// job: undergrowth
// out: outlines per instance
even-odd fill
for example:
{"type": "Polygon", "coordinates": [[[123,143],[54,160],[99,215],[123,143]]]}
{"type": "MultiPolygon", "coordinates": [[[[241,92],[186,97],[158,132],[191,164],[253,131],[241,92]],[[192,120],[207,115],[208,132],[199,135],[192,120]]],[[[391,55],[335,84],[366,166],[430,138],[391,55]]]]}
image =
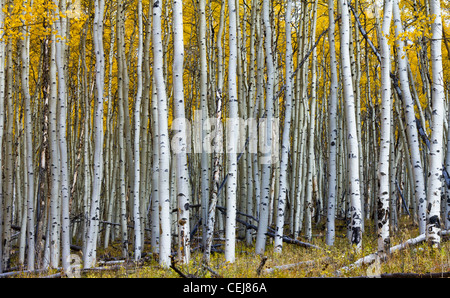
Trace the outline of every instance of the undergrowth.
{"type": "MultiPolygon", "coordinates": [[[[344,230],[336,232],[336,238],[334,246],[328,248],[325,243],[325,237],[319,232],[309,243],[313,244],[322,248],[321,250],[301,247],[296,245],[284,243],[282,253],[274,253],[272,238],[268,239],[265,255],[266,260],[262,271],[258,274],[257,270],[261,264],[263,257],[254,253],[254,246],[246,246],[244,241],[238,241],[236,248],[236,263],[227,263],[222,252],[212,253],[209,265],[205,267],[202,262],[203,255],[200,249],[192,250],[190,264],[181,264],[175,263],[175,267],[185,276],[206,278],[213,277],[238,278],[256,278],[260,277],[273,278],[328,277],[363,277],[374,274],[374,265],[363,265],[337,275],[337,271],[343,267],[350,265],[362,257],[377,252],[377,245],[375,231],[372,223],[367,223],[363,235],[363,245],[361,251],[356,251],[348,242],[344,230]],[[308,261],[315,261],[311,263],[299,264],[288,269],[277,269],[268,273],[267,269],[282,265],[299,263],[308,261]]],[[[376,274],[391,273],[434,273],[450,271],[450,242],[444,237],[440,248],[431,248],[426,242],[392,253],[387,260],[380,262],[376,269],[376,274]]],[[[130,262],[112,270],[107,270],[87,272],[83,271],[82,277],[91,278],[176,278],[182,276],[171,268],[165,270],[159,266],[158,260],[149,254],[138,266],[130,262]]],[[[391,231],[391,247],[418,236],[418,230],[414,226],[404,224],[399,226],[396,232],[391,231]]],[[[120,244],[114,243],[106,249],[98,248],[98,259],[120,259],[120,244]]],[[[150,247],[146,246],[145,251],[150,251],[150,247]]],[[[193,247],[198,244],[193,243],[193,247]]]]}

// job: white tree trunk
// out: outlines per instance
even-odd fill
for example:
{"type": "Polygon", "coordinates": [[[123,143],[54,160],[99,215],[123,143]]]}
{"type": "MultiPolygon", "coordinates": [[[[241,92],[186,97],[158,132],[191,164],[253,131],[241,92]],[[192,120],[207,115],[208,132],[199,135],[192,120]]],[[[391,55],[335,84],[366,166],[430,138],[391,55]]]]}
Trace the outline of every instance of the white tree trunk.
{"type": "Polygon", "coordinates": [[[152,33],[154,61],[153,70],[154,71],[158,102],[159,142],[159,190],[158,188],[159,196],[160,229],[159,262],[162,267],[170,267],[171,243],[170,208],[170,147],[168,131],[168,116],[166,90],[163,68],[163,51],[161,33],[161,7],[162,3],[157,0],[153,1],[153,29],[152,33]]]}
{"type": "MultiPolygon", "coordinates": [[[[208,116],[207,99],[208,70],[207,57],[206,30],[207,26],[206,21],[206,0],[199,0],[199,44],[200,58],[199,62],[200,66],[200,87],[199,85],[200,93],[201,117],[200,121],[203,128],[203,126],[208,116]]],[[[201,186],[201,199],[202,219],[203,233],[202,242],[205,246],[208,226],[208,205],[210,193],[209,180],[210,173],[209,168],[208,152],[203,147],[203,141],[206,135],[206,131],[202,128],[201,132],[201,151],[200,153],[201,157],[200,161],[201,165],[201,178],[200,182],[201,186]]]]}
{"type": "Polygon", "coordinates": [[[152,180],[151,211],[150,209],[151,217],[151,243],[152,253],[156,255],[159,253],[160,232],[159,227],[159,160],[159,149],[160,151],[159,142],[158,103],[158,100],[155,83],[153,78],[152,97],[151,103],[152,113],[152,127],[153,135],[152,148],[153,146],[152,155],[152,180]]]}
{"type": "Polygon", "coordinates": [[[60,207],[59,209],[60,201],[60,181],[59,177],[60,169],[60,163],[57,127],[57,99],[58,95],[57,84],[57,79],[55,55],[56,46],[55,43],[56,40],[55,35],[52,35],[51,50],[50,75],[50,85],[51,83],[50,91],[49,114],[49,134],[51,177],[51,190],[50,207],[51,229],[50,238],[51,236],[50,255],[50,267],[55,268],[59,267],[60,243],[60,207]]]}
{"type": "Polygon", "coordinates": [[[359,179],[359,153],[357,136],[354,95],[351,71],[349,42],[350,40],[350,22],[349,9],[347,0],[341,0],[341,28],[340,32],[341,40],[340,46],[341,50],[341,63],[345,111],[346,118],[347,132],[346,140],[347,144],[347,156],[348,182],[349,184],[347,194],[350,198],[350,218],[349,228],[351,235],[351,243],[355,245],[357,249],[361,248],[362,233],[361,228],[362,224],[359,179]]]}
{"type": "Polygon", "coordinates": [[[389,233],[389,209],[390,187],[389,165],[390,165],[391,119],[391,108],[392,110],[391,95],[390,66],[390,49],[388,43],[388,39],[392,14],[392,0],[385,0],[384,7],[382,30],[380,37],[381,57],[381,124],[380,146],[378,172],[378,177],[379,185],[377,203],[378,243],[378,251],[381,253],[389,253],[390,242],[389,233]]]}
{"type": "Polygon", "coordinates": [[[229,105],[229,117],[227,120],[227,154],[229,166],[228,173],[226,207],[227,205],[226,217],[225,236],[226,240],[225,247],[225,260],[231,263],[235,262],[236,223],[236,211],[237,169],[237,149],[238,141],[237,137],[239,130],[237,87],[236,83],[237,65],[237,19],[236,4],[235,0],[228,0],[229,10],[229,54],[228,83],[229,105]]]}
{"type": "MultiPolygon", "coordinates": [[[[397,42],[397,52],[398,70],[400,86],[402,93],[402,99],[407,125],[407,130],[406,130],[409,142],[410,157],[411,161],[413,176],[414,174],[415,199],[418,206],[419,220],[419,230],[420,234],[425,233],[426,219],[426,202],[425,181],[417,132],[417,128],[414,107],[414,102],[409,88],[408,69],[408,63],[406,54],[403,48],[403,42],[400,38],[397,42]]],[[[395,0],[393,9],[394,25],[396,37],[403,33],[402,22],[400,15],[399,0],[395,0]]]]}
{"type": "Polygon", "coordinates": [[[100,199],[103,171],[103,145],[104,141],[103,122],[104,79],[104,61],[103,38],[103,24],[104,4],[104,0],[95,0],[95,10],[93,28],[93,40],[96,59],[95,71],[96,75],[96,107],[94,119],[94,138],[95,144],[93,164],[94,162],[94,171],[90,210],[89,216],[86,252],[84,263],[84,268],[90,268],[94,266],[96,261],[96,255],[97,239],[100,217],[100,199]]]}
{"type": "Polygon", "coordinates": [[[134,258],[137,262],[141,257],[142,250],[141,229],[140,198],[140,184],[141,173],[140,150],[140,146],[141,138],[140,140],[141,122],[140,124],[141,116],[141,106],[143,90],[143,77],[142,72],[143,50],[143,39],[142,0],[138,0],[138,56],[136,76],[137,76],[137,88],[136,99],[134,105],[134,165],[133,211],[134,227],[134,258]]]}
{"type": "Polygon", "coordinates": [[[444,90],[444,83],[442,61],[442,51],[441,47],[442,33],[442,21],[440,4],[440,0],[430,0],[430,7],[431,14],[435,17],[434,21],[431,25],[432,36],[430,49],[431,51],[432,75],[432,130],[430,142],[429,164],[429,168],[427,188],[427,216],[426,239],[433,246],[437,246],[441,243],[439,234],[440,228],[440,214],[441,192],[441,181],[443,166],[443,136],[444,106],[445,95],[444,90]]]}
{"type": "Polygon", "coordinates": [[[211,196],[212,196],[211,200],[209,204],[208,219],[208,224],[206,240],[206,245],[203,260],[204,263],[208,264],[210,261],[211,246],[214,234],[216,207],[218,199],[220,182],[220,172],[221,162],[223,147],[223,143],[222,136],[223,138],[222,125],[222,95],[220,90],[217,90],[216,99],[216,114],[215,131],[216,133],[214,137],[214,155],[213,162],[214,160],[213,179],[213,186],[211,196]]]}
{"type": "MultiPolygon", "coordinates": [[[[189,182],[189,177],[187,159],[187,125],[185,122],[178,130],[174,139],[177,143],[177,148],[174,152],[176,159],[177,194],[178,216],[178,260],[183,264],[188,264],[190,257],[190,252],[189,205],[190,201],[189,182]]],[[[183,66],[184,60],[183,16],[182,0],[173,0],[173,21],[174,43],[173,81],[174,97],[174,113],[175,119],[185,121],[185,109],[183,78],[184,70],[183,66]]]]}
{"type": "Polygon", "coordinates": [[[288,182],[287,176],[288,174],[288,161],[290,145],[290,132],[292,108],[292,63],[293,59],[292,54],[291,27],[291,16],[292,4],[290,0],[287,0],[286,7],[285,25],[286,31],[286,51],[285,58],[286,78],[285,101],[285,116],[282,140],[280,168],[280,191],[278,201],[277,217],[275,233],[274,250],[279,253],[282,251],[283,235],[284,222],[285,218],[285,209],[287,196],[288,182]]]}
{"type": "Polygon", "coordinates": [[[328,145],[329,149],[328,172],[329,181],[328,188],[327,224],[326,245],[333,246],[335,239],[335,224],[336,202],[337,166],[336,162],[337,134],[337,100],[338,79],[337,74],[337,63],[336,59],[335,40],[334,0],[328,0],[329,31],[328,31],[330,47],[330,73],[331,79],[329,101],[329,128],[329,138],[328,145]]]}
{"type": "Polygon", "coordinates": [[[262,21],[264,28],[264,46],[266,58],[266,75],[267,75],[265,105],[266,115],[263,125],[264,136],[262,136],[260,146],[262,142],[265,150],[262,154],[261,166],[262,170],[261,181],[261,192],[259,212],[260,214],[255,247],[256,254],[263,254],[265,250],[266,239],[266,235],[268,227],[269,215],[269,203],[271,182],[272,156],[272,133],[273,111],[274,77],[274,71],[272,47],[272,29],[270,21],[270,1],[264,0],[262,8],[262,21]]]}

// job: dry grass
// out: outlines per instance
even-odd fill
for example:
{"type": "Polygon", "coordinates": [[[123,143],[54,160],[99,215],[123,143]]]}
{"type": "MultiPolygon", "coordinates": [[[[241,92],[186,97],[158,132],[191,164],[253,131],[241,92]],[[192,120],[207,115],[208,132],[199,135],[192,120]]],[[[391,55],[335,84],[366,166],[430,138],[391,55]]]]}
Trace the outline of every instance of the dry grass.
{"type": "MultiPolygon", "coordinates": [[[[223,253],[212,253],[208,271],[202,264],[202,254],[200,250],[194,251],[191,255],[191,262],[187,265],[176,265],[178,269],[186,275],[206,278],[218,276],[228,278],[256,278],[260,277],[271,278],[331,277],[337,277],[337,270],[354,262],[361,257],[374,253],[377,247],[374,231],[370,223],[366,223],[366,231],[363,237],[363,246],[361,252],[356,252],[348,242],[345,236],[345,231],[338,231],[334,247],[326,247],[324,236],[314,237],[311,243],[323,248],[323,250],[309,249],[284,243],[281,255],[274,253],[271,239],[269,239],[265,255],[267,259],[262,272],[258,275],[257,270],[261,263],[262,257],[254,254],[254,247],[248,247],[239,241],[236,248],[236,262],[232,264],[226,262],[223,253]],[[307,262],[287,269],[275,269],[269,272],[267,269],[286,264],[296,264],[302,262],[307,262]]],[[[433,273],[450,271],[450,242],[444,238],[440,249],[434,249],[424,243],[395,252],[384,262],[377,267],[373,265],[363,265],[343,273],[340,277],[359,277],[373,274],[394,273],[433,273]]],[[[83,272],[81,277],[92,278],[175,278],[180,276],[173,270],[160,268],[156,259],[148,258],[139,266],[134,265],[122,266],[113,270],[83,272]]],[[[392,246],[403,242],[418,235],[417,229],[410,225],[402,224],[391,239],[392,246]]],[[[98,253],[99,259],[106,256],[114,258],[120,256],[120,250],[113,246],[105,250],[100,249],[98,253]]],[[[19,275],[25,277],[31,275],[19,275]]],[[[145,251],[149,251],[148,246],[145,251]]]]}

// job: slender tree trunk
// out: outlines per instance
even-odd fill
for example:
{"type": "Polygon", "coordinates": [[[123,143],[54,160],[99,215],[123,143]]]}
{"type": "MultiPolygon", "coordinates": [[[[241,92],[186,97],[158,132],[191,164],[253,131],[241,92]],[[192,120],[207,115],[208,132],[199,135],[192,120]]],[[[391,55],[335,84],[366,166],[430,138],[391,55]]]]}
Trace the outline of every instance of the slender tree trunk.
{"type": "Polygon", "coordinates": [[[390,241],[389,234],[389,209],[390,187],[390,182],[389,167],[390,163],[391,121],[391,111],[392,107],[391,98],[390,63],[390,49],[388,43],[388,39],[392,14],[392,0],[385,0],[384,7],[382,30],[380,37],[381,57],[381,119],[380,154],[378,168],[379,191],[377,201],[378,238],[378,252],[389,254],[390,241]]]}
{"type": "Polygon", "coordinates": [[[328,0],[329,31],[328,31],[330,47],[330,73],[331,79],[329,101],[329,113],[328,117],[329,125],[329,137],[328,146],[329,150],[328,171],[328,195],[327,218],[327,228],[326,241],[327,245],[332,246],[335,240],[335,224],[336,202],[336,187],[337,180],[336,176],[337,166],[336,161],[337,127],[337,122],[336,124],[338,101],[337,95],[338,87],[337,66],[335,44],[334,0],[328,0]]]}
{"type": "Polygon", "coordinates": [[[286,31],[286,51],[285,58],[286,78],[285,101],[285,115],[282,142],[282,147],[280,167],[280,192],[278,200],[277,218],[275,234],[274,250],[279,253],[282,251],[283,235],[287,194],[288,184],[288,163],[290,143],[290,132],[292,108],[292,63],[293,59],[292,52],[291,27],[291,14],[292,4],[290,0],[288,0],[286,4],[285,29],[286,31]]]}
{"type": "Polygon", "coordinates": [[[440,0],[430,0],[431,13],[435,18],[431,26],[432,36],[430,50],[431,50],[432,72],[432,131],[430,143],[430,151],[428,159],[429,163],[429,168],[427,188],[427,218],[426,239],[428,243],[434,247],[440,245],[440,237],[439,232],[441,228],[440,225],[441,182],[443,163],[443,134],[444,108],[444,103],[445,99],[441,44],[442,36],[442,22],[440,0]]]}
{"type": "Polygon", "coordinates": [[[160,148],[159,141],[159,132],[158,99],[156,89],[156,85],[154,79],[153,85],[151,105],[152,111],[152,129],[153,133],[152,168],[152,188],[151,211],[151,243],[152,253],[156,255],[159,253],[160,234],[159,225],[159,157],[159,152],[160,148]]]}
{"type": "Polygon", "coordinates": [[[216,99],[216,110],[215,114],[216,116],[215,129],[216,133],[214,137],[214,155],[213,159],[214,163],[213,178],[213,186],[211,195],[212,197],[209,205],[208,220],[208,225],[206,241],[205,254],[204,252],[203,262],[207,264],[210,262],[211,247],[214,234],[216,207],[218,200],[220,181],[220,164],[222,156],[222,150],[223,146],[222,141],[222,95],[220,90],[217,90],[216,99]]]}
{"type": "MultiPolygon", "coordinates": [[[[408,63],[405,52],[403,48],[403,43],[400,38],[397,42],[397,57],[400,86],[402,93],[402,100],[405,113],[407,133],[409,144],[410,156],[410,160],[414,177],[415,197],[416,202],[419,208],[419,234],[425,233],[426,217],[426,202],[425,181],[422,162],[420,156],[421,156],[418,137],[417,134],[417,127],[413,99],[409,87],[410,86],[408,76],[408,63]]],[[[393,9],[394,25],[396,37],[403,33],[402,22],[400,15],[399,0],[395,0],[393,9]]]]}
{"type": "Polygon", "coordinates": [[[201,161],[201,195],[202,215],[203,237],[202,242],[205,246],[208,226],[208,205],[210,192],[209,189],[209,166],[208,153],[203,146],[203,140],[205,139],[206,133],[203,127],[208,115],[207,96],[208,73],[207,52],[207,47],[206,30],[207,26],[206,21],[206,0],[199,0],[199,37],[200,59],[199,63],[200,65],[200,90],[201,122],[202,126],[201,133],[201,161]]]}
{"type": "Polygon", "coordinates": [[[266,99],[265,104],[266,116],[264,120],[263,127],[264,134],[262,141],[265,150],[260,161],[262,170],[261,181],[261,191],[260,214],[255,250],[257,254],[264,254],[266,241],[266,237],[269,221],[269,208],[272,162],[272,126],[274,109],[273,108],[274,86],[274,71],[272,45],[272,27],[270,21],[270,1],[264,0],[262,10],[262,22],[264,29],[264,46],[266,58],[266,73],[267,77],[266,88],[266,99]]]}
{"type": "Polygon", "coordinates": [[[140,187],[141,185],[140,181],[142,168],[141,167],[140,156],[141,138],[140,134],[141,130],[141,106],[143,90],[143,77],[142,73],[143,49],[143,17],[142,0],[138,0],[138,54],[137,69],[136,73],[137,77],[137,88],[136,99],[134,105],[134,171],[133,208],[134,230],[134,258],[137,262],[141,257],[142,249],[141,230],[140,197],[140,192],[143,191],[140,187]]]}
{"type": "Polygon", "coordinates": [[[100,199],[103,171],[103,145],[104,141],[103,122],[104,78],[104,61],[103,38],[103,24],[104,4],[103,0],[95,0],[94,33],[93,39],[94,43],[94,48],[96,59],[95,79],[96,85],[96,109],[94,119],[94,124],[95,146],[93,164],[94,162],[94,170],[92,194],[91,200],[88,230],[88,235],[86,251],[87,253],[84,260],[84,268],[90,268],[95,265],[96,252],[98,229],[100,218],[100,199]]]}
{"type": "MultiPolygon", "coordinates": [[[[3,148],[4,125],[5,121],[5,77],[6,79],[5,70],[5,41],[0,40],[0,147],[3,148]]],[[[3,178],[0,177],[0,273],[4,272],[3,271],[3,212],[2,208],[4,203],[3,186],[3,178]]],[[[5,18],[3,10],[0,10],[0,27],[4,28],[3,27],[5,18]]],[[[0,167],[3,167],[3,150],[0,150],[0,167]]],[[[3,8],[4,6],[4,0],[0,0],[0,7],[3,8]]]]}
{"type": "Polygon", "coordinates": [[[163,53],[161,33],[161,7],[162,3],[157,0],[153,2],[153,29],[152,33],[153,39],[154,70],[156,87],[158,96],[158,112],[159,134],[159,187],[158,191],[159,195],[160,231],[159,262],[162,267],[170,267],[171,242],[170,211],[170,147],[168,131],[168,116],[166,90],[163,68],[163,53]]]}
{"type": "MultiPolygon", "coordinates": [[[[190,257],[190,248],[189,209],[190,198],[189,187],[189,177],[187,159],[187,123],[182,123],[174,139],[177,143],[178,147],[174,152],[176,159],[177,193],[176,191],[178,211],[178,258],[181,263],[188,264],[190,257]]],[[[183,65],[184,61],[183,14],[182,0],[173,0],[173,12],[174,52],[173,72],[174,104],[174,111],[175,119],[185,121],[185,114],[184,87],[183,83],[184,77],[184,69],[183,65]]]]}
{"type": "Polygon", "coordinates": [[[237,89],[236,81],[237,69],[237,17],[236,4],[235,0],[228,0],[229,12],[229,48],[228,81],[229,107],[229,117],[227,120],[227,154],[229,166],[228,174],[226,207],[227,205],[225,235],[226,240],[225,247],[225,258],[226,262],[235,263],[236,225],[236,208],[237,186],[237,160],[239,123],[237,89]]]}
{"type": "MultiPolygon", "coordinates": [[[[33,146],[32,137],[32,124],[31,97],[29,87],[29,37],[25,26],[22,31],[24,38],[21,47],[21,60],[22,64],[21,75],[21,79],[22,91],[24,95],[25,107],[25,130],[26,152],[26,160],[28,176],[27,198],[28,202],[27,207],[27,215],[28,255],[27,264],[28,262],[28,270],[33,271],[35,267],[35,217],[35,205],[34,172],[33,146]]],[[[23,4],[27,7],[27,1],[23,4]]]]}
{"type": "Polygon", "coordinates": [[[126,71],[125,73],[126,65],[126,61],[124,53],[124,32],[123,28],[124,24],[123,7],[123,0],[118,0],[117,19],[117,24],[116,28],[118,53],[117,57],[118,63],[118,130],[119,158],[119,186],[120,208],[121,242],[122,240],[122,254],[124,258],[128,258],[128,239],[127,216],[127,183],[125,174],[127,165],[126,155],[125,132],[126,113],[128,113],[128,109],[125,110],[124,96],[128,96],[127,92],[126,71]]]}
{"type": "Polygon", "coordinates": [[[341,41],[340,45],[341,51],[341,56],[343,88],[344,96],[347,131],[346,139],[348,151],[347,153],[348,181],[349,184],[347,194],[350,199],[350,215],[351,219],[349,224],[349,228],[351,235],[351,242],[358,250],[361,249],[362,232],[361,227],[362,224],[359,179],[359,152],[357,138],[357,133],[355,115],[355,108],[353,86],[351,74],[349,45],[350,27],[350,22],[349,9],[347,0],[341,0],[341,31],[340,29],[341,41]]]}
{"type": "Polygon", "coordinates": [[[58,144],[57,107],[57,99],[58,95],[57,84],[57,75],[55,51],[56,51],[55,37],[52,33],[51,48],[50,78],[49,78],[51,87],[50,88],[49,117],[50,162],[51,180],[50,209],[51,227],[51,231],[50,235],[51,239],[50,252],[50,259],[51,257],[50,265],[53,269],[59,267],[60,244],[60,181],[59,177],[60,169],[59,148],[58,144]]]}

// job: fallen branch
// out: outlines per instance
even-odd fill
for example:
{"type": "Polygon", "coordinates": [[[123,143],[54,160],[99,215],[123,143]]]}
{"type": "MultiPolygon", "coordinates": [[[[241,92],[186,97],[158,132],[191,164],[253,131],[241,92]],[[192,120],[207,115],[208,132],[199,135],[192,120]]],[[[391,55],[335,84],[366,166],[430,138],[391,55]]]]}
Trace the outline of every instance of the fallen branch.
{"type": "MultiPolygon", "coordinates": [[[[295,244],[301,246],[305,248],[312,248],[320,250],[322,250],[323,249],[315,245],[297,240],[298,239],[293,239],[286,236],[283,236],[282,238],[283,242],[285,242],[289,244],[295,244]]],[[[265,234],[273,238],[275,238],[275,233],[272,231],[270,231],[265,234]]]]}
{"type": "Polygon", "coordinates": [[[450,276],[450,272],[437,272],[429,273],[431,272],[425,273],[416,273],[406,272],[404,273],[385,273],[374,276],[362,276],[352,277],[355,278],[375,278],[373,277],[380,278],[449,278],[450,276]]]}
{"type": "MultiPolygon", "coordinates": [[[[362,265],[369,265],[375,261],[376,261],[378,257],[380,261],[384,261],[386,258],[386,256],[379,255],[378,253],[374,253],[359,259],[355,262],[348,266],[343,267],[336,272],[337,275],[340,275],[345,272],[349,271],[362,265]]],[[[426,240],[426,234],[422,234],[390,248],[390,252],[391,254],[397,251],[403,250],[404,249],[421,243],[426,240]]],[[[450,230],[441,230],[440,233],[441,236],[450,235],[450,230]]]]}
{"type": "Polygon", "coordinates": [[[275,271],[276,270],[285,270],[297,267],[304,265],[308,265],[307,266],[312,265],[317,262],[315,261],[317,260],[311,260],[309,261],[304,261],[296,263],[283,265],[271,267],[272,268],[266,268],[264,271],[264,273],[269,274],[275,271]]]}
{"type": "Polygon", "coordinates": [[[383,278],[446,278],[450,277],[450,272],[438,272],[434,273],[399,273],[381,274],[380,277],[383,278]]]}
{"type": "Polygon", "coordinates": [[[210,272],[214,278],[223,278],[220,274],[215,271],[205,264],[204,263],[202,264],[204,268],[210,272]]]}

